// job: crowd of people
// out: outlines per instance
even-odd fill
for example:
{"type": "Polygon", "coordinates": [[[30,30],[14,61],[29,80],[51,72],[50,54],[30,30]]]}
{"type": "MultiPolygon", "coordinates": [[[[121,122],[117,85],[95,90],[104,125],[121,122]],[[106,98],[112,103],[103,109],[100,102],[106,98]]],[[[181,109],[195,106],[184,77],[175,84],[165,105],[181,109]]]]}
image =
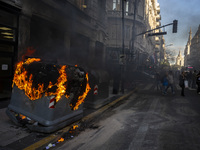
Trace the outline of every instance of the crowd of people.
{"type": "Polygon", "coordinates": [[[199,94],[200,96],[200,70],[198,73],[196,70],[192,71],[184,71],[180,72],[178,76],[177,76],[170,70],[168,71],[162,71],[158,72],[158,70],[155,75],[156,80],[157,90],[163,91],[161,92],[163,93],[161,94],[166,95],[169,88],[171,88],[171,90],[172,94],[176,94],[175,93],[174,89],[175,81],[178,81],[179,85],[181,88],[181,96],[185,96],[185,91],[184,93],[185,88],[189,88],[196,89],[198,95],[199,94]]]}

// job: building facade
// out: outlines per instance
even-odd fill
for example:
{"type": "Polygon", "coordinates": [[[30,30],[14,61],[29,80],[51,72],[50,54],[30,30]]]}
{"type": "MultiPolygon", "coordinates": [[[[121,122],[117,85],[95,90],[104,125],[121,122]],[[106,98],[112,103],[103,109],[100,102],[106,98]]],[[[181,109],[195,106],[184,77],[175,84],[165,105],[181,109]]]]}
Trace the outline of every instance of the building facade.
{"type": "MultiPolygon", "coordinates": [[[[152,63],[152,65],[156,64],[159,59],[160,61],[160,48],[162,37],[154,36],[148,36],[148,33],[143,33],[147,31],[154,29],[160,25],[161,16],[160,15],[160,7],[157,0],[126,0],[124,5],[125,9],[124,10],[124,52],[126,56],[126,65],[133,64],[131,69],[135,69],[139,67],[145,66],[148,62],[152,63]]],[[[108,34],[109,36],[107,42],[107,53],[109,64],[114,63],[119,65],[119,57],[122,52],[123,47],[122,24],[122,0],[113,0],[111,1],[107,1],[106,5],[108,16],[108,34]]],[[[159,30],[152,30],[153,33],[161,31],[159,30]]]]}
{"type": "Polygon", "coordinates": [[[14,0],[10,1],[4,0],[0,0],[1,21],[0,26],[1,33],[0,37],[0,53],[1,59],[0,63],[1,67],[0,82],[0,92],[2,97],[5,97],[5,94],[11,91],[13,72],[15,63],[22,60],[22,56],[26,55],[32,57],[39,57],[45,60],[52,60],[58,64],[77,65],[86,69],[99,69],[104,67],[105,63],[105,52],[106,48],[105,41],[107,36],[106,27],[106,0],[95,0],[91,1],[87,0],[62,0],[58,1],[50,0],[42,0],[38,1],[32,0],[14,0]]]}
{"type": "Polygon", "coordinates": [[[184,66],[184,57],[182,57],[180,50],[176,59],[176,63],[175,64],[179,66],[184,66]]]}
{"type": "Polygon", "coordinates": [[[200,61],[199,57],[200,53],[200,43],[199,39],[200,33],[200,24],[199,26],[196,33],[195,33],[194,37],[192,37],[192,33],[190,28],[189,36],[184,52],[185,63],[185,67],[188,67],[193,68],[199,70],[200,68],[200,61]]]}
{"type": "MultiPolygon", "coordinates": [[[[46,60],[52,60],[57,63],[61,64],[78,65],[89,70],[96,69],[100,69],[109,71],[111,75],[116,74],[115,70],[121,71],[121,63],[125,63],[126,65],[125,70],[133,70],[147,67],[152,65],[156,65],[159,59],[159,45],[162,38],[154,36],[148,36],[148,34],[139,34],[149,30],[154,29],[160,25],[160,8],[157,0],[128,0],[124,1],[120,0],[62,0],[58,1],[52,0],[42,0],[38,1],[32,0],[13,0],[9,1],[5,0],[0,0],[1,21],[0,26],[1,33],[0,37],[0,63],[1,67],[0,82],[0,92],[3,96],[7,91],[11,91],[12,80],[14,67],[17,62],[22,60],[22,56],[26,55],[30,57],[39,57],[46,60]],[[124,2],[124,27],[122,31],[123,24],[122,21],[122,2],[124,2]],[[126,57],[121,60],[125,53],[126,57]]],[[[152,33],[159,32],[159,30],[153,30],[152,33]]]]}
{"type": "Polygon", "coordinates": [[[184,62],[185,66],[191,65],[190,64],[190,50],[192,38],[192,36],[191,27],[190,30],[188,40],[184,50],[184,62]]]}

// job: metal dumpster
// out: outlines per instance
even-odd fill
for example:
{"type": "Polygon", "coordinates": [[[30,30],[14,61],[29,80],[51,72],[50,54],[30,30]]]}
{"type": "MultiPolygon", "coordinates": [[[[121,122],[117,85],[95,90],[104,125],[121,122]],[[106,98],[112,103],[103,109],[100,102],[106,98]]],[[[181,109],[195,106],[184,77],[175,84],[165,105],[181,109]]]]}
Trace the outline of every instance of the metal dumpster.
{"type": "MultiPolygon", "coordinates": [[[[72,66],[67,66],[61,71],[67,75],[62,77],[66,79],[61,82],[61,74],[59,75],[61,69],[63,65],[47,64],[49,63],[38,61],[40,62],[35,62],[34,67],[37,67],[35,73],[29,71],[34,69],[30,66],[23,63],[23,70],[31,73],[27,74],[26,79],[22,80],[20,76],[20,82],[15,82],[15,75],[13,80],[14,84],[12,92],[10,104],[9,104],[6,112],[13,122],[18,125],[26,125],[30,130],[47,133],[53,132],[65,126],[82,118],[83,116],[83,108],[82,103],[90,89],[88,81],[87,73],[82,69],[78,67],[72,66]],[[31,81],[31,88],[29,88],[30,84],[25,81],[31,81]],[[28,84],[25,86],[19,85],[19,83],[28,84]],[[42,88],[35,84],[36,83],[42,85],[42,88]],[[39,93],[38,90],[41,88],[43,92],[39,93]],[[27,90],[36,90],[31,93],[27,90]],[[61,94],[56,92],[60,90],[61,94]],[[53,72],[57,75],[52,75],[53,72]],[[51,85],[49,83],[51,79],[51,85]],[[61,87],[64,89],[59,89],[61,87]]],[[[19,75],[22,75],[25,72],[20,72],[19,75]]]]}
{"type": "Polygon", "coordinates": [[[84,103],[84,107],[89,108],[94,108],[96,109],[103,106],[104,105],[110,102],[109,95],[109,76],[107,72],[103,70],[94,70],[89,72],[89,79],[90,77],[89,83],[91,87],[90,93],[89,91],[87,98],[86,98],[84,103]]]}

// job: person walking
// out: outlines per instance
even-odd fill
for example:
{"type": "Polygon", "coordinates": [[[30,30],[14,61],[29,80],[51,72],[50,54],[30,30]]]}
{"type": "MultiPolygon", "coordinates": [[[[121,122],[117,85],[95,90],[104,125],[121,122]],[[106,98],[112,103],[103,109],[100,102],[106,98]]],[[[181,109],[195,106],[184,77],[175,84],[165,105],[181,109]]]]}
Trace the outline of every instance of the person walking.
{"type": "Polygon", "coordinates": [[[181,88],[181,96],[185,96],[184,91],[185,87],[184,82],[186,79],[185,73],[183,70],[179,77],[179,85],[181,88]]]}
{"type": "Polygon", "coordinates": [[[167,76],[168,84],[165,90],[165,92],[166,94],[168,89],[170,86],[172,94],[175,94],[174,89],[174,81],[173,72],[170,70],[168,75],[167,76]]]}
{"type": "Polygon", "coordinates": [[[200,71],[199,71],[196,77],[197,90],[197,94],[200,94],[200,71]]]}
{"type": "Polygon", "coordinates": [[[190,70],[188,74],[188,87],[191,88],[192,88],[192,71],[190,70]]]}
{"type": "Polygon", "coordinates": [[[163,88],[163,94],[166,95],[167,94],[166,89],[168,85],[168,81],[167,76],[168,76],[168,72],[166,72],[162,80],[163,88]]]}
{"type": "Polygon", "coordinates": [[[157,71],[155,75],[156,83],[157,91],[158,91],[162,90],[161,85],[161,77],[159,72],[157,71]]]}

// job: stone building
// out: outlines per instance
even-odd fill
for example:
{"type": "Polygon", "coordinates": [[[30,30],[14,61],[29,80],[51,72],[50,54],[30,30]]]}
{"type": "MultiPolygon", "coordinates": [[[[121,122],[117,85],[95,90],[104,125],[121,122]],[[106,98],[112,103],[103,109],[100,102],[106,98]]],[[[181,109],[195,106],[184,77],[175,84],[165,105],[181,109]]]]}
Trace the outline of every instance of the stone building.
{"type": "MultiPolygon", "coordinates": [[[[154,36],[148,36],[148,33],[144,34],[139,34],[150,30],[154,29],[160,25],[161,16],[160,15],[160,8],[157,0],[126,0],[124,5],[125,9],[124,10],[124,52],[126,56],[126,66],[131,65],[130,69],[134,69],[139,68],[146,66],[148,60],[150,60],[150,64],[154,65],[160,57],[160,46],[162,37],[154,36]]],[[[122,1],[118,0],[114,0],[110,1],[107,1],[107,7],[106,5],[108,16],[108,29],[107,52],[107,56],[108,64],[119,64],[119,57],[122,52],[123,47],[122,24],[122,1]]],[[[153,33],[161,31],[159,30],[154,30],[153,33]]]]}
{"type": "Polygon", "coordinates": [[[195,69],[199,70],[200,66],[200,58],[199,60],[200,52],[200,43],[199,39],[200,33],[200,24],[199,26],[196,33],[195,34],[193,38],[192,37],[191,29],[190,28],[189,37],[184,51],[185,59],[185,67],[191,67],[195,69]]]}
{"type": "Polygon", "coordinates": [[[106,29],[106,4],[106,0],[61,0],[57,1],[53,0],[38,0],[40,1],[32,0],[0,0],[0,19],[1,17],[0,25],[0,63],[1,67],[0,74],[0,89],[1,97],[5,97],[6,92],[11,90],[12,79],[13,75],[14,65],[16,62],[21,60],[23,55],[28,55],[32,57],[39,57],[46,60],[50,60],[61,64],[78,65],[86,69],[104,68],[105,62],[105,52],[106,48],[105,41],[107,36],[106,29]]]}
{"type": "MultiPolygon", "coordinates": [[[[25,55],[32,57],[39,57],[46,60],[53,60],[53,61],[61,64],[78,65],[89,70],[96,69],[105,69],[107,66],[107,70],[112,72],[113,67],[120,70],[119,59],[123,47],[122,40],[122,0],[61,0],[57,1],[53,0],[42,0],[38,1],[34,0],[0,0],[0,20],[0,55],[1,59],[0,63],[1,67],[0,74],[0,92],[3,96],[7,91],[11,91],[12,79],[15,62],[22,60],[22,56],[25,55]],[[116,66],[111,64],[117,64],[117,68],[116,66]]],[[[137,35],[148,30],[154,29],[160,25],[160,9],[157,0],[125,0],[124,35],[124,52],[126,55],[127,68],[135,69],[149,65],[154,65],[157,59],[155,54],[158,50],[161,38],[145,34],[137,35]]],[[[156,32],[160,31],[152,31],[156,32]]]]}
{"type": "Polygon", "coordinates": [[[188,40],[184,50],[184,65],[186,66],[190,65],[190,51],[192,36],[192,32],[190,27],[190,30],[188,40]]]}
{"type": "Polygon", "coordinates": [[[179,53],[176,59],[176,63],[175,64],[180,66],[184,66],[184,58],[182,56],[180,50],[179,53]]]}

